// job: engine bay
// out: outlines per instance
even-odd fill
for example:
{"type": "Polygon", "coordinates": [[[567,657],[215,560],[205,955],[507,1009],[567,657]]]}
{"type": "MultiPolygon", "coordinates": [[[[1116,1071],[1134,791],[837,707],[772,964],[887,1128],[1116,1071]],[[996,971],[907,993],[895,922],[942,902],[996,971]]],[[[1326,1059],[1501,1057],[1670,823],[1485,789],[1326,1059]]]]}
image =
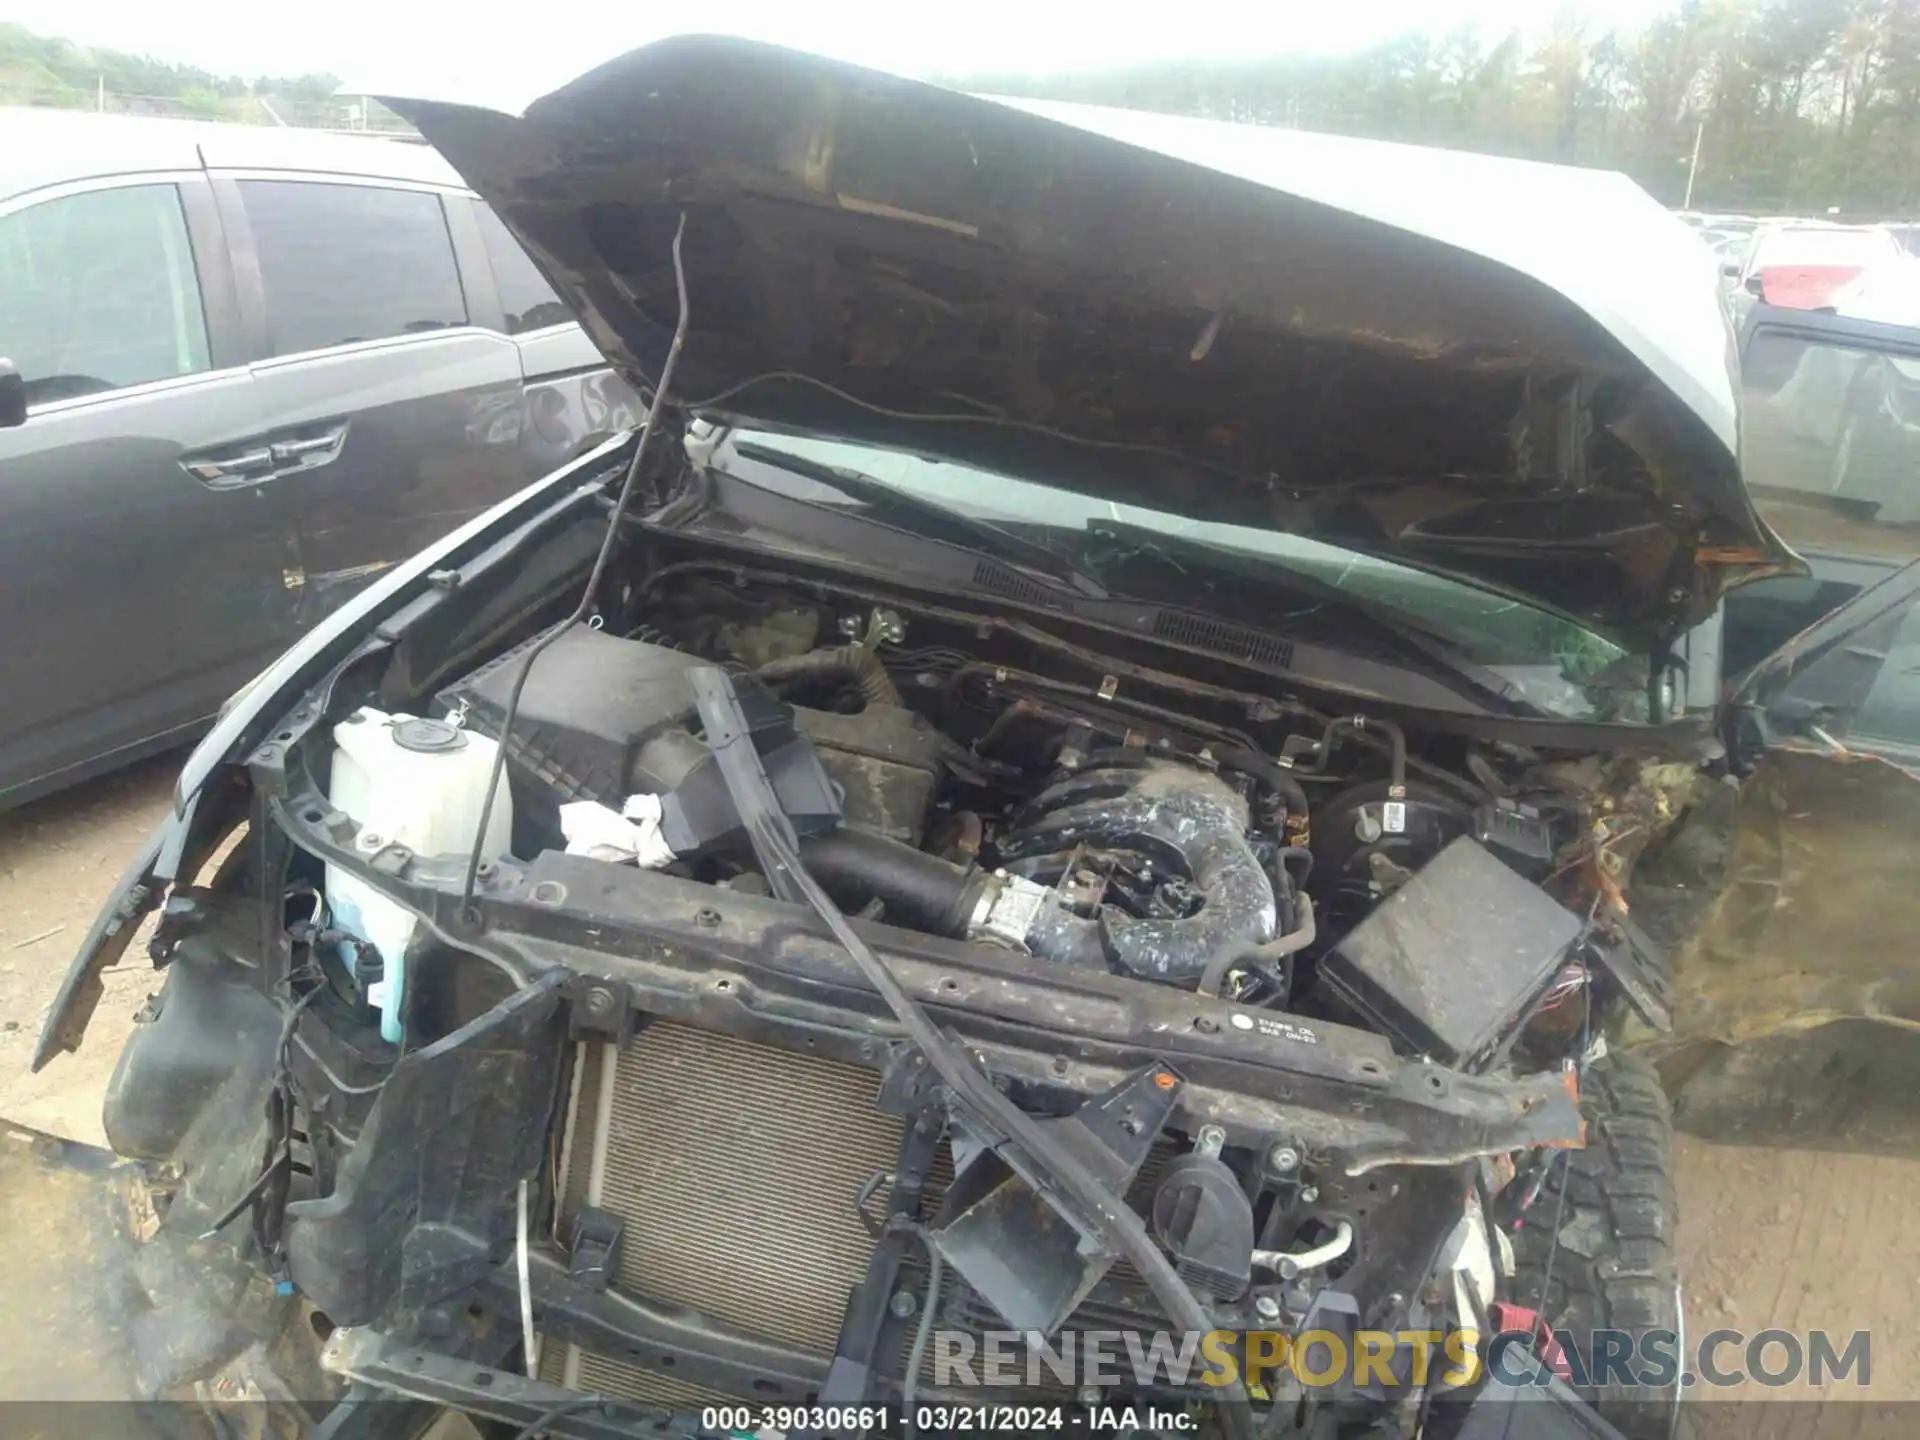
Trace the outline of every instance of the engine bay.
{"type": "MultiPolygon", "coordinates": [[[[817,588],[743,587],[690,566],[619,635],[584,623],[546,640],[505,741],[515,804],[514,853],[569,848],[562,810],[585,803],[618,813],[635,797],[688,796],[671,848],[654,841],[649,866],[740,894],[770,891],[700,773],[711,765],[687,677],[712,665],[790,713],[793,730],[816,753],[830,789],[800,821],[806,865],[843,909],[864,920],[1005,948],[1033,959],[1386,1030],[1420,1053],[1481,1070],[1503,1061],[1531,1026],[1561,1041],[1584,973],[1572,953],[1578,918],[1536,883],[1556,875],[1573,904],[1580,878],[1566,863],[1592,830],[1567,777],[1476,751],[1460,774],[1408,755],[1405,733],[1387,718],[1294,715],[1269,704],[1232,726],[1126,694],[1111,673],[1085,683],[977,658],[961,625],[888,607],[854,608],[817,588]],[[1411,887],[1390,918],[1397,932],[1429,937],[1425,955],[1388,955],[1361,930],[1379,905],[1411,887]],[[1476,976],[1468,998],[1415,972],[1425,963],[1476,976]],[[1504,915],[1505,932],[1476,947],[1470,930],[1504,915]],[[1464,1001],[1479,1013],[1414,1015],[1464,1001]],[[1471,1031],[1468,1050],[1438,1036],[1471,1031]],[[1421,878],[1445,854],[1443,874],[1421,878]]],[[[471,731],[500,740],[514,681],[533,640],[444,688],[438,703],[471,731]]]]}
{"type": "MultiPolygon", "coordinates": [[[[1682,767],[1471,740],[1362,708],[1321,708],[1183,649],[773,566],[743,567],[674,541],[643,557],[587,623],[519,624],[421,687],[351,665],[288,716],[248,763],[256,833],[242,866],[168,908],[152,947],[169,962],[168,1001],[126,1056],[107,1113],[116,1149],[174,1167],[173,1224],[198,1237],[252,1215],[250,1253],[334,1331],[323,1363],[362,1385],[406,1388],[409,1345],[488,1364],[518,1350],[549,1400],[596,1394],[673,1406],[738,1396],[796,1404],[965,1393],[920,1375],[915,1342],[986,1337],[1327,1330],[1487,1329],[1513,1282],[1509,1227],[1583,1129],[1577,1072],[1614,1001],[1651,1006],[1636,937],[1606,897],[1668,805],[1682,767]],[[743,755],[845,932],[810,916],[742,786],[743,755]],[[231,1012],[254,1040],[188,1111],[155,1110],[149,1098],[222,1049],[231,1012]],[[463,1296],[474,1328],[463,1341],[420,1328],[463,1296]],[[901,1016],[915,1008],[963,1068],[943,1067],[901,1016]]],[[[456,1386],[461,1406],[525,1421],[494,1370],[456,1386]]],[[[1397,1403],[1379,1387],[1313,1398],[1364,1429],[1397,1403]]],[[[1219,1395],[1171,1371],[1128,1391],[1206,1409],[1219,1395]]]]}

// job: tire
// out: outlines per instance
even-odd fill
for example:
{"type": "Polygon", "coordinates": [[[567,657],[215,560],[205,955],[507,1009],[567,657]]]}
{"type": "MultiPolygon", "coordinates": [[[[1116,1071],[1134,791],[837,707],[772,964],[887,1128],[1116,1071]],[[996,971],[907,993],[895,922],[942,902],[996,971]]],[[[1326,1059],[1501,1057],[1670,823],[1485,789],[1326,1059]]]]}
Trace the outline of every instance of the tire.
{"type": "MultiPolygon", "coordinates": [[[[1669,1102],[1650,1064],[1632,1055],[1608,1055],[1589,1067],[1583,1078],[1582,1109],[1588,1123],[1587,1145],[1554,1170],[1515,1237],[1514,1301],[1538,1310],[1555,1333],[1573,1341],[1583,1358],[1592,1360],[1594,1331],[1627,1331],[1638,1342],[1649,1331],[1684,1339],[1677,1248],[1677,1212],[1672,1165],[1673,1128],[1669,1102]],[[1543,1295],[1549,1249],[1555,1249],[1549,1290],[1543,1295]],[[1564,1187],[1557,1248],[1550,1242],[1564,1187]]],[[[1606,1386],[1579,1386],[1581,1395],[1630,1440],[1666,1440],[1683,1435],[1678,1383],[1662,1389],[1626,1385],[1610,1377],[1606,1386]]]]}

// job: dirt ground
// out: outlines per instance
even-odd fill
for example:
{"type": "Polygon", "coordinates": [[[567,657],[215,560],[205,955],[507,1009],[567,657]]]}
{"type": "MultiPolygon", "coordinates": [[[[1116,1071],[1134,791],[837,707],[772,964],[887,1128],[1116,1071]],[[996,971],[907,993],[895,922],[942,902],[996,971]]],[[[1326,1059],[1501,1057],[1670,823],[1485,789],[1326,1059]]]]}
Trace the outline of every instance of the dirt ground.
{"type": "MultiPolygon", "coordinates": [[[[1678,1159],[1689,1335],[1716,1329],[1871,1330],[1874,1401],[1920,1401],[1920,1204],[1920,1161],[1720,1146],[1683,1138],[1678,1159]]],[[[104,1000],[81,1051],[30,1077],[26,1065],[44,1011],[79,940],[140,840],[165,810],[180,757],[172,754],[0,817],[0,1116],[69,1138],[101,1144],[100,1097],[123,1039],[155,980],[139,944],[129,950],[127,967],[108,974],[104,1000]]],[[[1834,1440],[1911,1434],[1913,1414],[1856,1403],[1817,1416],[1805,1407],[1700,1406],[1702,1433],[1708,1437],[1762,1436],[1769,1440],[1834,1440]]],[[[1805,1389],[1759,1396],[1748,1386],[1739,1398],[1810,1399],[1805,1389]]]]}

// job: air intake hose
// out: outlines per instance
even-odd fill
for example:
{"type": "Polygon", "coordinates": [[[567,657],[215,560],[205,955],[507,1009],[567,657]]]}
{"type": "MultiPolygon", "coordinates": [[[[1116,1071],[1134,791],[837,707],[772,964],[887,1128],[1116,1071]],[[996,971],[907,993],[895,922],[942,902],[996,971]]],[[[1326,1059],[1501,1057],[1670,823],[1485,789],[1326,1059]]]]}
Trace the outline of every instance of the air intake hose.
{"type": "Polygon", "coordinates": [[[1095,767],[1042,793],[1026,820],[1000,841],[1000,857],[1012,880],[940,859],[883,837],[850,830],[805,838],[799,849],[810,873],[839,904],[856,909],[877,897],[895,922],[941,935],[964,936],[974,931],[1002,891],[1010,885],[1032,885],[1026,875],[1055,873],[1083,848],[1134,851],[1168,877],[1189,883],[1202,897],[1198,911],[1182,918],[1142,918],[1105,905],[1090,918],[1061,906],[1050,889],[1027,921],[1023,941],[1035,956],[1057,963],[1118,971],[1191,989],[1216,956],[1260,945],[1275,934],[1276,906],[1272,885],[1244,835],[1248,819],[1245,801],[1218,777],[1181,764],[1157,760],[1095,767]]]}
{"type": "Polygon", "coordinates": [[[875,897],[883,902],[890,922],[940,935],[963,936],[983,890],[993,882],[975,867],[959,865],[872,833],[846,829],[801,839],[799,850],[809,872],[842,909],[858,910],[875,897]]]}

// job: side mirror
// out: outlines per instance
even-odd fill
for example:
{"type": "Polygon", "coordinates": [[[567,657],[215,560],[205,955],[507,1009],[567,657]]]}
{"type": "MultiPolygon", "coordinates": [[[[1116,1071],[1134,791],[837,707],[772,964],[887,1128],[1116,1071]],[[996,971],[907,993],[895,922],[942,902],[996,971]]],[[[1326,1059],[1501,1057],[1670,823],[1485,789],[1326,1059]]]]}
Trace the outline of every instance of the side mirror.
{"type": "Polygon", "coordinates": [[[0,428],[11,428],[23,425],[27,417],[27,399],[25,382],[13,361],[0,357],[0,428]]]}
{"type": "Polygon", "coordinates": [[[1765,294],[1763,278],[1759,274],[1749,275],[1745,283],[1745,290],[1757,298],[1764,299],[1765,294]]]}

